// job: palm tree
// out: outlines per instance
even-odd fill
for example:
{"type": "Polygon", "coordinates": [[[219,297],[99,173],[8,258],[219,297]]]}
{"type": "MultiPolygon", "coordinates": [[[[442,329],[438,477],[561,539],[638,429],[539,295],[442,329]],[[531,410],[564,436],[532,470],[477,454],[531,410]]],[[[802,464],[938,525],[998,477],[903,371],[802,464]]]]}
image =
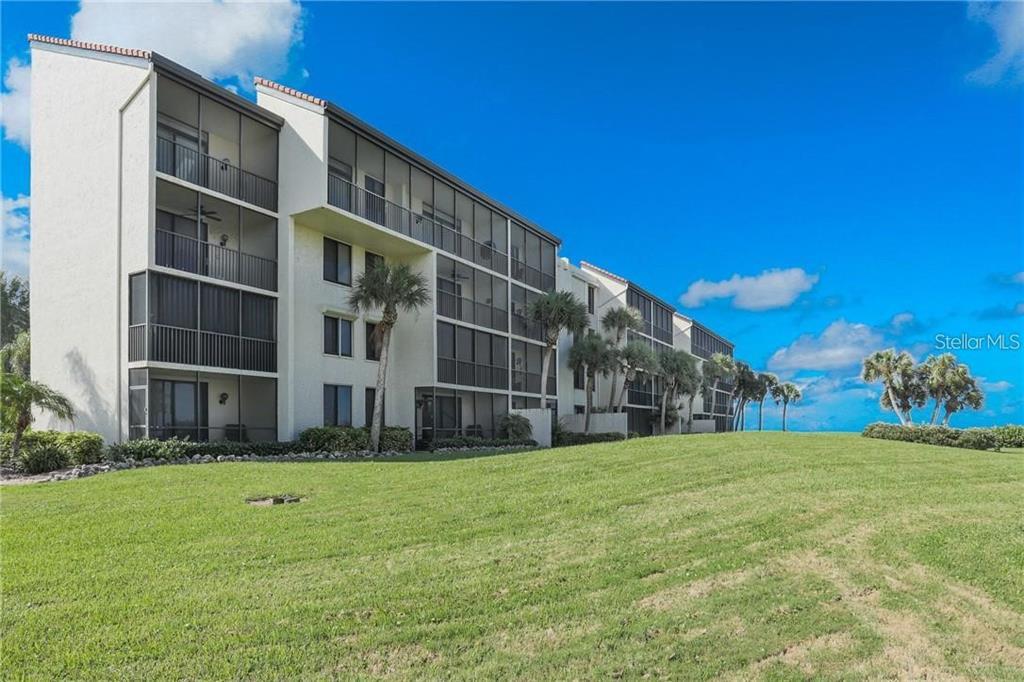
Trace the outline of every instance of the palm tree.
{"type": "Polygon", "coordinates": [[[779,381],[775,375],[768,373],[758,373],[756,390],[752,393],[752,399],[757,400],[759,404],[759,409],[758,430],[763,432],[763,408],[764,400],[770,395],[773,388],[778,385],[779,381]]]}
{"type": "Polygon", "coordinates": [[[22,331],[12,340],[0,349],[0,367],[4,371],[13,373],[25,379],[30,379],[30,366],[31,346],[30,335],[28,331],[22,331]]]}
{"type": "Polygon", "coordinates": [[[0,423],[5,431],[14,432],[10,452],[15,460],[19,453],[23,435],[33,421],[32,411],[34,407],[52,414],[58,419],[70,421],[74,419],[74,409],[69,399],[59,392],[39,382],[35,382],[10,372],[0,370],[0,423]]]}
{"type": "Polygon", "coordinates": [[[784,432],[788,429],[786,425],[788,405],[792,402],[797,402],[802,398],[802,394],[799,388],[794,384],[788,382],[776,385],[771,391],[771,394],[777,404],[781,403],[783,405],[782,422],[782,429],[784,432]]]}
{"type": "Polygon", "coordinates": [[[922,365],[923,379],[928,396],[935,400],[929,424],[934,424],[938,416],[939,410],[946,399],[947,393],[956,379],[955,373],[960,365],[955,356],[949,353],[936,356],[929,356],[922,365]]]}
{"type": "Polygon", "coordinates": [[[422,274],[413,272],[407,264],[392,264],[381,262],[357,277],[349,299],[350,304],[358,312],[380,309],[382,313],[381,321],[377,325],[374,333],[380,349],[371,431],[371,446],[373,451],[379,451],[380,433],[391,335],[400,311],[414,312],[431,301],[428,282],[422,274]]]}
{"type": "Polygon", "coordinates": [[[597,374],[608,372],[613,364],[612,350],[608,341],[592,333],[576,341],[569,350],[568,364],[575,371],[583,371],[585,378],[585,413],[584,431],[589,432],[592,403],[592,394],[594,382],[597,374]]]}
{"type": "Polygon", "coordinates": [[[710,385],[712,406],[710,413],[714,413],[713,404],[721,381],[734,381],[733,386],[726,403],[727,407],[732,405],[732,397],[736,388],[734,380],[737,372],[736,362],[731,356],[720,353],[714,353],[709,360],[705,360],[703,368],[705,383],[710,385]]]}
{"type": "Polygon", "coordinates": [[[862,378],[865,382],[872,383],[879,381],[883,382],[884,393],[882,400],[883,407],[894,411],[902,425],[906,425],[909,420],[909,415],[905,416],[903,411],[911,401],[909,400],[910,386],[904,385],[904,381],[908,379],[913,372],[914,364],[912,357],[904,350],[897,354],[893,348],[872,353],[863,363],[862,378]]]}
{"type": "MultiPolygon", "coordinates": [[[[614,349],[619,349],[629,330],[639,331],[642,326],[640,316],[634,308],[628,307],[617,307],[608,311],[602,318],[601,322],[604,330],[613,335],[612,341],[614,349]]],[[[608,399],[608,412],[612,411],[614,406],[619,372],[619,367],[616,363],[611,374],[611,386],[608,399]]]]}
{"type": "Polygon", "coordinates": [[[529,318],[541,325],[544,330],[545,351],[542,362],[541,384],[542,406],[547,406],[548,384],[547,380],[552,357],[558,342],[558,338],[563,331],[574,334],[579,334],[588,326],[589,316],[586,305],[578,300],[571,292],[551,291],[535,299],[529,306],[527,313],[529,318]]]}
{"type": "Polygon", "coordinates": [[[977,410],[983,406],[984,400],[984,395],[977,383],[976,379],[970,375],[969,368],[961,363],[952,374],[948,381],[945,396],[945,414],[942,425],[948,426],[952,414],[967,407],[977,410]]]}
{"type": "Polygon", "coordinates": [[[624,376],[622,385],[619,390],[616,412],[622,412],[627,389],[630,383],[634,381],[638,373],[654,374],[659,368],[658,358],[650,346],[640,341],[631,341],[616,354],[617,361],[624,376]]]}
{"type": "Polygon", "coordinates": [[[733,393],[735,404],[735,410],[733,426],[734,430],[743,430],[745,426],[745,409],[753,394],[757,389],[757,376],[746,362],[736,361],[736,377],[733,393]]]}
{"type": "Polygon", "coordinates": [[[682,350],[670,350],[661,354],[659,360],[663,383],[663,390],[661,398],[660,423],[660,433],[664,434],[666,430],[666,416],[668,403],[670,399],[674,400],[681,392],[694,390],[693,383],[697,377],[696,362],[693,356],[682,350]]]}
{"type": "Polygon", "coordinates": [[[698,394],[705,395],[708,391],[706,382],[703,372],[703,366],[695,362],[694,372],[689,384],[690,391],[681,389],[681,392],[688,396],[687,432],[692,434],[693,412],[693,405],[698,394]]]}

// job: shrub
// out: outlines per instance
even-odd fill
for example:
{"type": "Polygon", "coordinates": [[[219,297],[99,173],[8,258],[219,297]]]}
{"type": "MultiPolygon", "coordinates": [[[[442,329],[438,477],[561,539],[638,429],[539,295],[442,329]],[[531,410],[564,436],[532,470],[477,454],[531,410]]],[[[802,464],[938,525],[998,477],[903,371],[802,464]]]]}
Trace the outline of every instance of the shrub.
{"type": "Polygon", "coordinates": [[[166,440],[142,439],[129,441],[119,444],[112,444],[107,451],[107,459],[114,461],[123,461],[129,458],[137,460],[152,459],[171,460],[198,455],[215,457],[252,455],[264,457],[303,452],[304,450],[298,442],[254,442],[250,443],[229,441],[205,442],[196,442],[171,438],[166,440]]]}
{"type": "Polygon", "coordinates": [[[564,431],[560,431],[557,435],[557,439],[553,444],[554,447],[561,447],[623,440],[626,438],[624,434],[618,432],[598,433],[579,433],[564,431]]]}
{"type": "Polygon", "coordinates": [[[524,447],[533,447],[537,445],[536,441],[529,439],[516,440],[503,438],[494,439],[475,436],[456,436],[449,438],[436,440],[428,444],[430,450],[451,449],[467,449],[490,448],[523,446],[524,447]]]}
{"type": "Polygon", "coordinates": [[[12,451],[13,433],[0,433],[0,463],[13,468],[22,473],[41,473],[73,465],[97,463],[103,459],[103,441],[99,435],[90,432],[35,431],[29,430],[23,434],[18,461],[14,461],[12,451]],[[48,469],[40,469],[45,466],[53,467],[48,469]]]}
{"type": "Polygon", "coordinates": [[[380,438],[380,450],[386,451],[406,452],[412,450],[413,439],[411,429],[404,427],[386,426],[382,428],[380,438]]]}
{"type": "Polygon", "coordinates": [[[354,452],[368,450],[370,446],[369,433],[366,429],[353,427],[332,427],[326,426],[306,429],[299,435],[299,442],[304,450],[308,452],[354,452]]]}
{"type": "Polygon", "coordinates": [[[1000,447],[1017,448],[1024,448],[1024,426],[1020,425],[1006,425],[992,428],[991,430],[999,442],[1000,447]]]}
{"type": "Polygon", "coordinates": [[[898,425],[882,423],[875,423],[867,426],[862,433],[864,437],[928,444],[942,446],[981,450],[997,449],[1001,442],[992,429],[983,429],[975,428],[963,430],[943,426],[923,425],[898,425]]]}
{"type": "Polygon", "coordinates": [[[22,474],[41,474],[69,466],[69,459],[66,450],[60,446],[53,439],[47,439],[22,449],[14,467],[22,474]]]}
{"type": "Polygon", "coordinates": [[[500,419],[498,427],[500,438],[514,441],[524,441],[532,439],[532,426],[528,418],[518,414],[506,414],[500,419]]]}

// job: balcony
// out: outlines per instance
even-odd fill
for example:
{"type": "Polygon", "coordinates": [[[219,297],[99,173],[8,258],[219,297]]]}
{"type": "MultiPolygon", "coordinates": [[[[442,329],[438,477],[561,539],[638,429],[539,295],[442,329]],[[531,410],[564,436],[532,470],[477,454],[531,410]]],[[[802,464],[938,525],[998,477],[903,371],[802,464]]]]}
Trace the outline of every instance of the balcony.
{"type": "Polygon", "coordinates": [[[512,278],[542,291],[552,291],[555,287],[555,277],[514,258],[511,261],[512,278]]]}
{"type": "Polygon", "coordinates": [[[519,336],[542,342],[545,341],[544,330],[544,325],[525,316],[513,313],[511,317],[511,332],[519,336]]]}
{"type": "Polygon", "coordinates": [[[148,361],[266,372],[276,372],[276,342],[267,340],[180,327],[156,324],[137,324],[129,327],[129,362],[148,361]]]}
{"type": "Polygon", "coordinates": [[[508,368],[458,360],[451,358],[438,358],[438,381],[442,383],[497,389],[508,389],[508,368]]]}
{"type": "Polygon", "coordinates": [[[157,145],[156,170],[180,179],[271,211],[276,211],[278,203],[277,190],[277,183],[167,138],[158,136],[157,145]]]}
{"type": "Polygon", "coordinates": [[[277,265],[276,261],[171,232],[158,229],[156,233],[156,264],[196,274],[272,291],[277,291],[277,265]]]}
{"type": "Polygon", "coordinates": [[[328,173],[328,204],[353,214],[410,238],[435,247],[501,274],[507,274],[507,255],[490,244],[479,242],[459,232],[448,225],[429,217],[417,214],[376,194],[372,193],[333,173],[328,173]]]}
{"type": "Polygon", "coordinates": [[[508,312],[488,304],[479,302],[438,289],[436,293],[437,307],[438,314],[451,319],[474,324],[503,332],[508,330],[508,312]]]}
{"type": "MultiPolygon", "coordinates": [[[[511,391],[540,394],[540,373],[533,373],[520,370],[513,370],[511,373],[511,391]]],[[[557,396],[557,384],[556,377],[548,376],[547,396],[557,396]]]]}

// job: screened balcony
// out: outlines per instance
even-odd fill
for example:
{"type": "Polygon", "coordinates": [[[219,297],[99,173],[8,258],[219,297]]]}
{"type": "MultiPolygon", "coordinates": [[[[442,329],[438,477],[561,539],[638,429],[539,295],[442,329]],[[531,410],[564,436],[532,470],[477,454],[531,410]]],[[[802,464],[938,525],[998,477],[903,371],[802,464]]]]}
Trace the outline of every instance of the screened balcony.
{"type": "Polygon", "coordinates": [[[277,211],[277,177],[278,131],[171,78],[161,75],[158,82],[157,108],[158,112],[156,170],[197,185],[272,211],[277,211]]]}
{"type": "Polygon", "coordinates": [[[508,338],[439,321],[437,324],[438,382],[485,388],[507,390],[509,383],[508,352],[508,338]]]}
{"type": "Polygon", "coordinates": [[[215,373],[149,369],[130,369],[129,374],[129,439],[150,438],[160,439],[179,438],[195,442],[220,441],[249,442],[277,440],[277,388],[276,379],[215,373]]]}
{"type": "Polygon", "coordinates": [[[196,274],[272,291],[277,290],[277,222],[273,217],[158,179],[156,189],[156,264],[196,274]]]}
{"type": "Polygon", "coordinates": [[[509,402],[506,395],[436,387],[423,387],[415,389],[415,432],[417,448],[427,447],[432,441],[460,436],[472,436],[488,438],[496,437],[501,420],[508,412],[509,402]]]}
{"type": "Polygon", "coordinates": [[[129,277],[129,362],[150,361],[276,373],[276,302],[273,298],[157,273],[140,273],[129,277]]]}
{"type": "MultiPolygon", "coordinates": [[[[515,340],[511,341],[511,390],[517,392],[541,394],[541,377],[544,348],[536,344],[515,340]]],[[[553,355],[548,371],[546,395],[557,396],[557,383],[556,376],[557,356],[553,355]]]]}
{"type": "Polygon", "coordinates": [[[449,258],[438,255],[437,262],[437,285],[436,298],[438,314],[445,317],[486,327],[503,332],[508,330],[508,315],[507,304],[508,284],[505,280],[449,258]]]}
{"type": "Polygon", "coordinates": [[[345,127],[331,122],[329,142],[328,203],[398,233],[448,252],[503,275],[508,273],[507,220],[503,215],[345,127]]]}

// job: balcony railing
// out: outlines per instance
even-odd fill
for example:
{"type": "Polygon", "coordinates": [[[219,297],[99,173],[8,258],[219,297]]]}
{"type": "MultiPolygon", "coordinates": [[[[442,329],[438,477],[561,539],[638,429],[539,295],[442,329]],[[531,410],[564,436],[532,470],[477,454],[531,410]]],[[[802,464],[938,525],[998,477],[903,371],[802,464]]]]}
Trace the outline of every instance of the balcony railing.
{"type": "Polygon", "coordinates": [[[277,291],[277,265],[276,261],[231,249],[183,235],[161,230],[156,230],[156,264],[192,273],[273,291],[277,291]]]}
{"type": "Polygon", "coordinates": [[[352,213],[400,234],[443,250],[502,274],[507,274],[507,254],[501,251],[493,244],[479,242],[459,232],[452,227],[429,217],[417,214],[376,194],[370,192],[335,174],[328,174],[328,204],[352,213]]]}
{"type": "Polygon", "coordinates": [[[488,304],[479,302],[437,289],[437,306],[438,314],[445,317],[486,327],[503,332],[508,330],[508,312],[488,304]]]}
{"type": "Polygon", "coordinates": [[[248,337],[231,335],[208,331],[164,325],[143,325],[134,325],[129,328],[129,361],[163,362],[268,372],[276,372],[276,342],[248,337]]]}
{"type": "Polygon", "coordinates": [[[514,258],[511,260],[512,278],[542,291],[550,291],[554,289],[555,285],[555,277],[514,258]]]}
{"type": "Polygon", "coordinates": [[[513,313],[511,317],[511,331],[516,335],[542,342],[545,340],[543,324],[524,316],[513,313]]]}
{"type": "MultiPolygon", "coordinates": [[[[533,373],[520,370],[513,370],[511,373],[511,391],[540,394],[540,373],[533,373]]],[[[547,396],[557,396],[557,385],[556,378],[548,376],[547,396]]]]}
{"type": "Polygon", "coordinates": [[[450,358],[438,358],[438,381],[444,383],[495,389],[508,389],[508,368],[458,360],[450,358]]]}
{"type": "Polygon", "coordinates": [[[169,174],[186,181],[261,207],[276,212],[278,202],[276,182],[260,176],[163,137],[158,137],[156,167],[157,171],[169,174]]]}

